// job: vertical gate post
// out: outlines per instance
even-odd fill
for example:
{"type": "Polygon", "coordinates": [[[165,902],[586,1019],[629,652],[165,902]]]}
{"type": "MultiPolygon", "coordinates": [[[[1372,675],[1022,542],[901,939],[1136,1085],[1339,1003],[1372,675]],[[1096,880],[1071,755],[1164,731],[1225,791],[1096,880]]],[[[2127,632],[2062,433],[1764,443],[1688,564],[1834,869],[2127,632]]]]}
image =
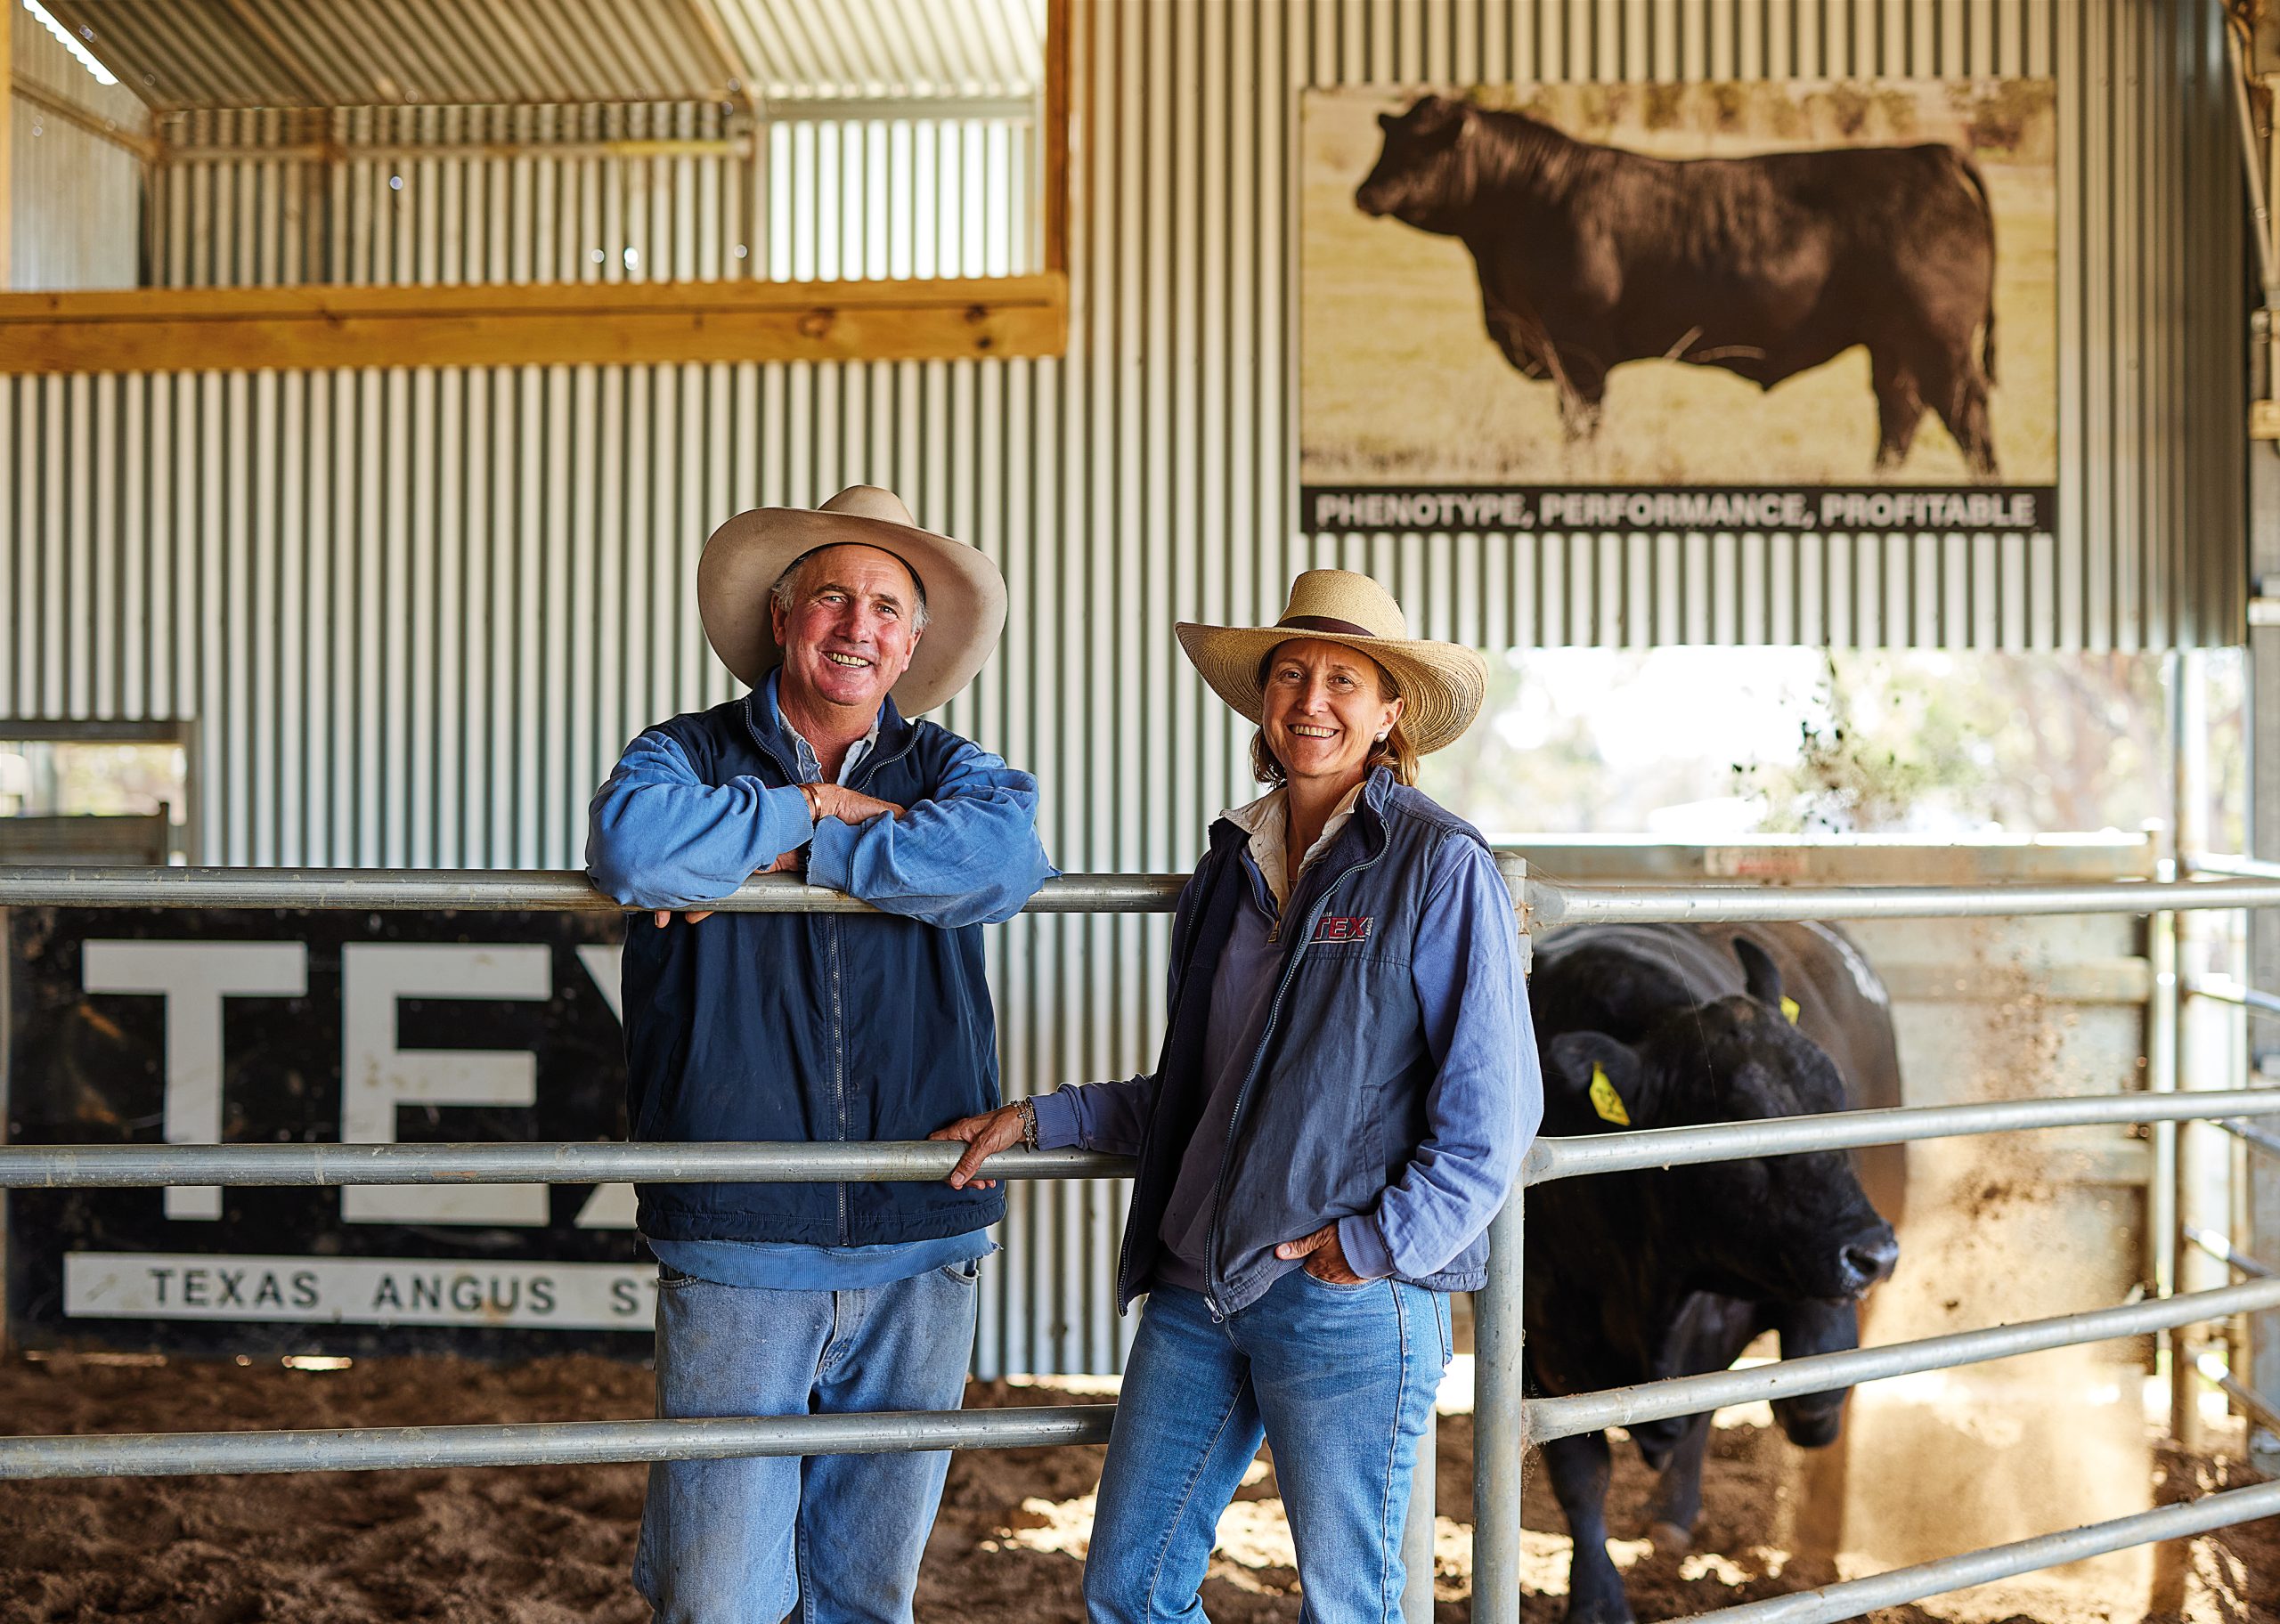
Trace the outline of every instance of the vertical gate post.
{"type": "MultiPolygon", "coordinates": [[[[2254,596],[2248,606],[2248,853],[2262,860],[2280,860],[2280,458],[2269,445],[2252,446],[2248,464],[2248,572],[2254,596]]],[[[2247,1157],[2249,1223],[2243,1249],[2268,1262],[2280,1257],[2280,1159],[2259,1154],[2247,1157]]],[[[2280,392],[2280,329],[2274,288],[2268,287],[2252,323],[2248,345],[2250,398],[2268,401],[2280,392]]],[[[2247,1376],[2251,1385],[2267,1394],[2280,1393],[2280,1311],[2252,1315],[2247,1376]]],[[[2263,909],[2250,915],[2250,984],[2265,990],[2280,987],[2280,909],[2263,909]]],[[[2277,259],[2273,178],[2280,170],[2280,130],[2267,134],[2262,165],[2250,173],[2263,183],[2263,195],[2255,199],[2265,266],[2277,259]]],[[[2252,1083],[2268,1084],[2280,1062],[2280,1019],[2252,1013],[2248,1021],[2252,1083]]],[[[2280,19],[2264,14],[2253,25],[2245,69],[2260,79],[2280,67],[2280,19]]],[[[2267,1474],[2280,1473],[2280,1438],[2252,1422],[2250,1431],[2252,1462],[2267,1474]]]]}
{"type": "MultiPolygon", "coordinates": [[[[2146,1025],[2146,1089],[2154,1093],[2175,1092],[2178,1085],[2178,1038],[2181,1004],[2177,911],[2162,911],[2147,916],[2147,950],[2150,986],[2146,1025]]],[[[2149,1289],[2159,1295],[2176,1290],[2174,1246],[2177,1239],[2177,1123],[2150,1124],[2151,1171],[2146,1190],[2145,1275],[2149,1289]]],[[[2178,878],[2172,827],[2164,820],[2147,820],[2155,852],[2152,878],[2164,883],[2178,878]]],[[[2164,1333],[2159,1340],[2165,1344],[2172,1340],[2164,1333]]]]}
{"type": "Polygon", "coordinates": [[[1491,1246],[1485,1287],[1475,1297],[1475,1347],[1474,1528],[1471,1616],[1474,1624],[1520,1624],[1519,1575],[1522,1458],[1526,1439],[1522,1390],[1524,1186],[1516,1184],[1503,1209],[1490,1226],[1491,1246]]]}
{"type": "Polygon", "coordinates": [[[1434,1531],[1437,1466],[1437,1411],[1429,1409],[1426,1427],[1418,1442],[1402,1547],[1406,1578],[1402,1609],[1405,1624],[1434,1624],[1434,1531]]]}
{"type": "MultiPolygon", "coordinates": [[[[2219,916],[2203,911],[2182,911],[2175,916],[2175,1087],[2183,1092],[2230,1087],[2227,1006],[2191,995],[2194,983],[2219,968],[2219,916]]],[[[2171,654],[2170,727],[2174,765],[2173,841],[2179,874],[2209,851],[2206,667],[2199,651],[2188,649],[2171,654]]],[[[2173,1291],[2183,1294],[2216,1288],[2228,1282],[2226,1270],[2186,1238],[2189,1230],[2220,1230],[2226,1221],[2222,1206],[2212,1201],[2223,1165],[2217,1158],[2229,1154],[2215,1129],[2204,1123],[2180,1120],[2174,1133],[2173,1291]]],[[[2207,1446],[2199,1407],[2203,1385],[2196,1358],[2211,1338],[2209,1327],[2187,1326],[2171,1332],[2171,1432],[2182,1449],[2197,1454],[2207,1446]]]]}

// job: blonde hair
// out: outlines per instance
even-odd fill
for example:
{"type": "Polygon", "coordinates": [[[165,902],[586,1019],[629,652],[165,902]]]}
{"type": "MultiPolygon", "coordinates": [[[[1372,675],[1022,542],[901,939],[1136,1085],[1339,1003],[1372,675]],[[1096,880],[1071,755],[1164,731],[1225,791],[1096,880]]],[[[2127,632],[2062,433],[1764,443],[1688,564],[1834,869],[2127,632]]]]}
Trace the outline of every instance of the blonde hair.
{"type": "MultiPolygon", "coordinates": [[[[1390,768],[1399,784],[1413,787],[1416,782],[1420,758],[1397,719],[1382,740],[1373,741],[1363,765],[1365,775],[1382,765],[1390,768]]],[[[1268,745],[1263,727],[1255,735],[1250,749],[1254,773],[1258,783],[1280,785],[1287,781],[1287,770],[1268,745]]],[[[1379,674],[1380,699],[1390,702],[1401,698],[1398,686],[1383,666],[1372,660],[1369,662],[1379,674]]],[[[1262,690],[1279,645],[1261,659],[1258,674],[1262,690]]]]}

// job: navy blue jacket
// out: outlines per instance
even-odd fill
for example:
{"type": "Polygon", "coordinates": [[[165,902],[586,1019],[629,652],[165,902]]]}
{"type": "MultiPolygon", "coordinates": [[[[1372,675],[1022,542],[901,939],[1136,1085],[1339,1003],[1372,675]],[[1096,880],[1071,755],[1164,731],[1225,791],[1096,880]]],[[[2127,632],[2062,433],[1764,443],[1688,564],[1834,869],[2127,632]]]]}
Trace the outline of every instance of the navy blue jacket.
{"type": "MultiPolygon", "coordinates": [[[[628,906],[684,908],[724,897],[784,851],[810,844],[809,880],[873,902],[879,914],[719,913],[697,924],[631,920],[623,962],[630,1137],[664,1141],[907,1141],[999,1104],[996,1037],[979,926],[1010,917],[1052,872],[1034,833],[1036,781],[942,727],[883,708],[876,743],[856,767],[848,787],[908,807],[908,816],[850,826],[831,818],[810,824],[769,686],[745,698],[658,725],[637,738],[591,805],[589,865],[597,883],[628,906]]],[[[655,1238],[867,1245],[927,1239],[979,1230],[1002,1216],[1003,1193],[903,1181],[853,1184],[666,1184],[639,1187],[639,1228],[655,1238]]]]}

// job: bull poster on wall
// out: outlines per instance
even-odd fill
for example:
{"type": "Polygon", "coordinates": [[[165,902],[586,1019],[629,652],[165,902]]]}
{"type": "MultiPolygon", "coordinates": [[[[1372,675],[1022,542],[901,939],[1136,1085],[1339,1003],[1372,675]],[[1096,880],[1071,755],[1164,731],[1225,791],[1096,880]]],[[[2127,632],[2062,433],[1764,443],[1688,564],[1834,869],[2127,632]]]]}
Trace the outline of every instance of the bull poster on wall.
{"type": "MultiPolygon", "coordinates": [[[[619,920],[598,914],[455,914],[30,908],[0,911],[8,945],[7,1140],[20,1145],[623,1140],[625,1072],[618,1017],[619,920]]],[[[188,1352],[351,1353],[446,1351],[491,1357],[586,1350],[643,1356],[654,1315],[655,1269],[636,1236],[631,1185],[452,1184],[333,1188],[20,1189],[7,1192],[7,1330],[17,1345],[126,1347],[188,1352]]]]}
{"type": "Polygon", "coordinates": [[[1309,532],[1653,530],[2048,532],[2056,526],[2056,89],[2048,78],[1350,87],[1307,93],[1302,103],[1300,524],[1309,532]]]}

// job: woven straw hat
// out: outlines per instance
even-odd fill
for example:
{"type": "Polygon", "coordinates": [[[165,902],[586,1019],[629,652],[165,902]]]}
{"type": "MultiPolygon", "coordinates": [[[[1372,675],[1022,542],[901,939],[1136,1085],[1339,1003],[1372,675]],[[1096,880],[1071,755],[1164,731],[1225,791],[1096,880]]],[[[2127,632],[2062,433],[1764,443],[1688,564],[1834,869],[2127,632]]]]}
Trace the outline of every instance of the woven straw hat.
{"type": "Polygon", "coordinates": [[[904,503],[889,490],[859,484],[843,491],[817,509],[764,508],[741,513],[722,524],[707,540],[698,564],[696,589],[703,628],[716,654],[740,680],[754,686],[783,660],[770,613],[770,589],[786,566],[804,554],[823,547],[852,544],[878,548],[900,558],[919,579],[927,598],[928,620],[908,669],[891,692],[901,713],[914,717],[939,706],[966,686],[985,662],[1002,633],[1007,613],[1006,585],[995,564],[976,548],[918,527],[904,503]]]}
{"type": "Polygon", "coordinates": [[[1389,672],[1405,702],[1400,726],[1417,753],[1428,753],[1454,742],[1471,725],[1486,698],[1486,663],[1476,651],[1445,642],[1409,638],[1405,615],[1389,592],[1368,575],[1323,568],[1304,572],[1294,581],[1284,613],[1274,627],[1233,628],[1180,623],[1175,628],[1182,647],[1212,689],[1235,710],[1257,723],[1264,706],[1260,666],[1274,647],[1299,637],[1346,645],[1362,652],[1389,672]]]}

